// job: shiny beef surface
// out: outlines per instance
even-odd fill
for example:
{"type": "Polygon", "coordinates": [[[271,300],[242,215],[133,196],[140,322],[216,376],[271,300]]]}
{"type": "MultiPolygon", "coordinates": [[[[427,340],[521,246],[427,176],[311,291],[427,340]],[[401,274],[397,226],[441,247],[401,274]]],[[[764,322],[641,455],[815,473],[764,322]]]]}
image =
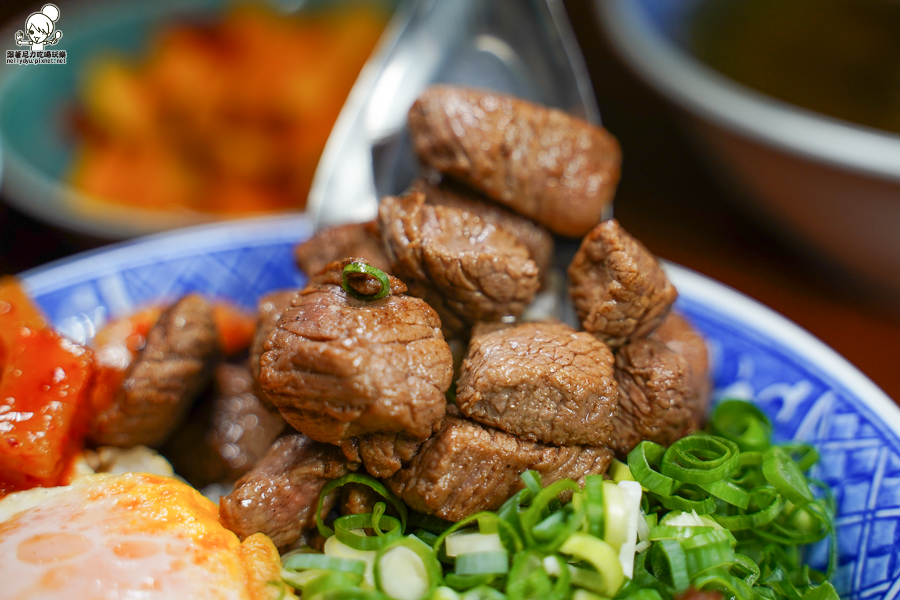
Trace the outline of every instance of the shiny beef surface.
{"type": "Polygon", "coordinates": [[[621,154],[618,142],[605,130],[562,112],[496,93],[449,86],[435,86],[426,90],[409,110],[408,121],[416,154],[423,163],[461,180],[515,211],[540,223],[555,233],[573,237],[584,235],[600,221],[603,209],[611,202],[620,176],[621,154]]]}

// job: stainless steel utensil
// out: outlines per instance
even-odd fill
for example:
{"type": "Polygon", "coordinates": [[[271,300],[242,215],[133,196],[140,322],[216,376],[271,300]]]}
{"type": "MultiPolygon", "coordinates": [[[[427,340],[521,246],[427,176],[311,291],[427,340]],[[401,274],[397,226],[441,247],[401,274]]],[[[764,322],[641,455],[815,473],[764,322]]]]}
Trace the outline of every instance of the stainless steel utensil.
{"type": "Polygon", "coordinates": [[[408,138],[405,121],[408,109],[422,90],[432,83],[449,83],[496,90],[569,112],[597,124],[600,120],[587,71],[560,0],[418,0],[403,4],[389,25],[381,44],[360,75],[334,127],[318,166],[309,196],[307,209],[317,229],[345,222],[361,222],[375,217],[379,197],[404,191],[419,169],[408,138]]]}

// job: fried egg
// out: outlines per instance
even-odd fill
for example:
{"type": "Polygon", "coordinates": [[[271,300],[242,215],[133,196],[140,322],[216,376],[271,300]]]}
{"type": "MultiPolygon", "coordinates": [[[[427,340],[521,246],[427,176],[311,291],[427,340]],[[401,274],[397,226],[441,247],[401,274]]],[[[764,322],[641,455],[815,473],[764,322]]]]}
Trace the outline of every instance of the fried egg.
{"type": "Polygon", "coordinates": [[[175,479],[147,474],[130,473],[122,475],[101,474],[82,476],[70,485],[56,488],[39,488],[9,495],[0,502],[0,579],[5,599],[133,600],[168,599],[218,599],[265,600],[294,597],[280,582],[280,558],[270,539],[260,533],[241,541],[218,522],[218,507],[191,487],[175,479]]]}

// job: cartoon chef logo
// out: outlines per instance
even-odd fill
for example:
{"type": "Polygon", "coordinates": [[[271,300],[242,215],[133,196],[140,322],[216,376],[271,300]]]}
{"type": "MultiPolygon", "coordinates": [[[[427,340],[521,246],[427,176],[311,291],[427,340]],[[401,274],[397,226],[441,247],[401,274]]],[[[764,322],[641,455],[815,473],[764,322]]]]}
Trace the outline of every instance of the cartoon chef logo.
{"type": "Polygon", "coordinates": [[[16,45],[30,45],[33,52],[44,51],[44,46],[55,45],[62,37],[62,32],[55,29],[55,23],[59,18],[60,12],[57,6],[53,4],[45,4],[39,12],[35,12],[26,19],[25,32],[20,30],[16,32],[15,37],[16,45]]]}
{"type": "Polygon", "coordinates": [[[56,29],[55,23],[60,18],[60,10],[55,4],[45,4],[40,11],[29,15],[25,23],[25,31],[20,30],[15,33],[15,41],[18,46],[28,46],[29,49],[6,50],[6,64],[24,65],[47,64],[64,65],[67,61],[67,51],[63,49],[54,49],[63,36],[62,32],[56,29]]]}

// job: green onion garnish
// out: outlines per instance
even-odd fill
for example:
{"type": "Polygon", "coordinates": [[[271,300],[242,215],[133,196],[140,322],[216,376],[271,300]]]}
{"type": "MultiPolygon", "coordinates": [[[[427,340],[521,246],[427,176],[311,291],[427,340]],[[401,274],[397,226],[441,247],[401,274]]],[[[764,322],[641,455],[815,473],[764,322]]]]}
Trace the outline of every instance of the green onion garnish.
{"type": "Polygon", "coordinates": [[[772,444],[770,423],[758,409],[742,401],[722,401],[714,411],[709,432],[688,436],[666,448],[651,442],[642,442],[607,476],[586,476],[582,487],[567,478],[544,486],[537,472],[522,473],[522,488],[495,511],[478,513],[456,523],[412,513],[376,479],[354,473],[328,483],[320,495],[318,527],[327,540],[324,554],[296,551],[284,557],[283,581],[311,599],[346,598],[417,600],[571,600],[670,600],[689,589],[720,591],[726,600],[840,600],[828,579],[837,564],[837,549],[833,521],[835,501],[827,485],[804,474],[819,460],[816,450],[805,443],[772,444]],[[366,484],[383,497],[368,514],[340,516],[329,527],[321,520],[323,497],[350,481],[366,484]],[[803,563],[803,545],[829,538],[829,566],[824,574],[803,563]],[[404,535],[408,521],[415,534],[404,535]],[[570,493],[571,502],[560,500],[570,493]]]}
{"type": "Polygon", "coordinates": [[[357,261],[349,263],[343,268],[342,275],[342,288],[350,295],[354,298],[365,301],[372,301],[377,300],[386,296],[390,293],[390,281],[387,275],[382,271],[365,263],[357,261]],[[376,278],[382,287],[374,294],[364,294],[358,291],[350,283],[349,276],[353,274],[365,274],[376,278]]]}

